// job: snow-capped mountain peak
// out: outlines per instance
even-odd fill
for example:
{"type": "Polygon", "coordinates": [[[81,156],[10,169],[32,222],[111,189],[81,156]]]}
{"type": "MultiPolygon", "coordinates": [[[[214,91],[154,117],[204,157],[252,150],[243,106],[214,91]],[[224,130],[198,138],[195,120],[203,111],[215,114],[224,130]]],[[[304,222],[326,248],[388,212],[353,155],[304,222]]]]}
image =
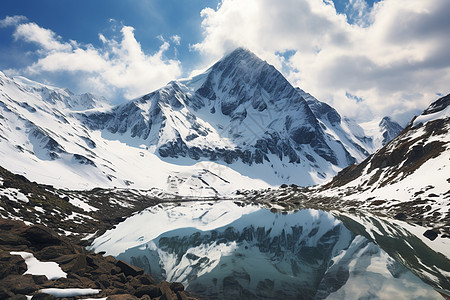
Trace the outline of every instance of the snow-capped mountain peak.
{"type": "Polygon", "coordinates": [[[403,129],[400,125],[391,119],[390,117],[386,116],[380,121],[379,125],[378,125],[381,130],[383,138],[382,143],[383,146],[396,137],[403,129]]]}
{"type": "Polygon", "coordinates": [[[164,189],[174,189],[176,193],[207,190],[209,195],[244,187],[266,187],[289,183],[312,185],[326,181],[346,166],[363,160],[374,148],[371,139],[356,122],[341,117],[336,110],[303,91],[295,88],[272,66],[245,49],[239,47],[201,74],[192,78],[172,82],[155,91],[113,107],[105,103],[104,99],[90,94],[75,95],[69,91],[34,82],[22,77],[10,78],[1,74],[2,135],[6,153],[17,160],[12,159],[0,161],[7,169],[24,172],[20,165],[25,164],[26,173],[32,180],[72,187],[74,182],[86,187],[101,186],[129,186],[143,188],[158,187],[164,189]],[[47,170],[54,168],[56,173],[46,180],[41,171],[43,164],[47,170]],[[60,183],[56,180],[64,173],[71,183],[60,183]]]}
{"type": "MultiPolygon", "coordinates": [[[[359,145],[357,139],[353,138],[343,141],[339,138],[349,133],[344,132],[340,135],[329,133],[325,124],[319,120],[301,94],[275,68],[245,49],[238,48],[216,63],[204,73],[192,78],[170,83],[165,87],[104,113],[93,113],[85,116],[86,123],[93,129],[107,130],[122,141],[146,146],[165,160],[187,158],[193,161],[204,160],[221,161],[228,165],[236,164],[253,165],[296,165],[299,171],[295,179],[284,171],[279,171],[269,167],[274,176],[284,181],[310,185],[326,178],[338,169],[365,158],[368,154],[363,145],[359,145]]],[[[330,114],[331,123],[340,119],[339,114],[333,109],[334,115],[330,114]]]]}

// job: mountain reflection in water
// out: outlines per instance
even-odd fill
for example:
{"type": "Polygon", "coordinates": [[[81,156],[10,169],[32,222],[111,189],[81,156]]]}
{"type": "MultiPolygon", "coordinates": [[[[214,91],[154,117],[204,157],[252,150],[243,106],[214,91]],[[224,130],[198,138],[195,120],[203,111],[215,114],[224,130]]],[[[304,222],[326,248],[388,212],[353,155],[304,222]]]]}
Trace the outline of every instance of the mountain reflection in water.
{"type": "Polygon", "coordinates": [[[377,220],[361,222],[361,218],[309,209],[285,213],[274,213],[256,205],[245,206],[238,202],[222,201],[209,203],[196,202],[165,204],[150,208],[130,218],[94,241],[93,248],[97,251],[105,251],[142,268],[157,279],[183,282],[194,295],[201,295],[208,299],[370,299],[374,298],[389,299],[443,299],[433,288],[449,289],[448,274],[450,267],[448,258],[431,250],[420,240],[393,225],[379,224],[383,231],[376,229],[377,220]]]}

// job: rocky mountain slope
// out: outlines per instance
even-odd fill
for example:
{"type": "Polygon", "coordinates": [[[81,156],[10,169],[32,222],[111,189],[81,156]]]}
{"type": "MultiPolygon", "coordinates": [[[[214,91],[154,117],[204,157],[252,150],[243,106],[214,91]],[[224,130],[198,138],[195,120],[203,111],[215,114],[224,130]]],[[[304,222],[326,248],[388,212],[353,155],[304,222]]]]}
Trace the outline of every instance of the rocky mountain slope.
{"type": "Polygon", "coordinates": [[[450,94],[434,102],[419,116],[413,119],[401,134],[360,164],[351,166],[340,172],[332,181],[321,188],[323,194],[341,196],[347,199],[366,199],[377,200],[378,206],[388,209],[401,208],[405,210],[413,208],[420,211],[411,212],[412,217],[428,218],[433,217],[439,226],[439,220],[448,221],[450,217],[449,204],[450,196],[450,94]]]}
{"type": "Polygon", "coordinates": [[[351,210],[369,211],[426,226],[430,231],[423,230],[424,234],[431,239],[447,239],[450,235],[450,184],[449,169],[450,153],[449,149],[450,137],[449,131],[450,127],[450,96],[448,95],[434,102],[419,116],[413,119],[407,127],[392,141],[359,164],[351,165],[340,172],[327,184],[302,189],[295,185],[289,186],[285,185],[279,190],[269,190],[257,192],[241,191],[242,194],[258,201],[280,206],[286,209],[294,209],[300,207],[305,207],[322,209],[351,210]]]}
{"type": "Polygon", "coordinates": [[[155,187],[177,194],[203,196],[227,193],[246,187],[261,188],[287,183],[310,185],[324,182],[341,169],[355,162],[361,161],[376,148],[375,139],[367,135],[358,124],[340,116],[334,109],[301,90],[293,87],[276,69],[245,49],[237,49],[218,62],[204,73],[190,79],[175,81],[156,91],[117,106],[108,105],[104,99],[89,94],[75,95],[69,91],[37,83],[22,77],[9,78],[0,72],[0,165],[30,179],[62,188],[85,189],[96,187],[120,187],[147,188],[155,187]]]}
{"type": "MultiPolygon", "coordinates": [[[[272,66],[261,60],[245,49],[239,48],[223,58],[204,73],[193,78],[170,83],[165,87],[133,101],[126,103],[106,112],[86,114],[85,121],[93,130],[104,130],[128,144],[144,145],[164,160],[173,162],[175,158],[186,158],[191,161],[203,159],[222,162],[244,174],[253,168],[263,169],[283,181],[307,185],[322,181],[339,169],[356,161],[360,161],[369,154],[363,141],[354,137],[350,131],[342,131],[341,135],[329,134],[327,126],[340,124],[341,118],[337,112],[330,113],[326,123],[320,122],[300,92],[289,84],[285,78],[272,66]]],[[[326,105],[314,99],[315,108],[326,105]]],[[[273,178],[263,178],[269,182],[273,182],[273,178]]]]}
{"type": "Polygon", "coordinates": [[[0,72],[0,165],[17,174],[21,174],[34,181],[49,184],[58,188],[67,188],[84,190],[96,187],[120,187],[149,188],[158,187],[169,192],[187,195],[201,195],[205,196],[231,192],[239,187],[252,186],[259,188],[269,186],[260,180],[244,176],[226,166],[211,162],[197,161],[190,163],[181,161],[176,164],[163,161],[152,153],[137,145],[131,146],[121,142],[113,137],[105,137],[102,131],[93,131],[81,121],[87,112],[107,110],[112,107],[100,99],[89,94],[74,95],[68,91],[43,85],[21,78],[9,78],[0,72]]]}

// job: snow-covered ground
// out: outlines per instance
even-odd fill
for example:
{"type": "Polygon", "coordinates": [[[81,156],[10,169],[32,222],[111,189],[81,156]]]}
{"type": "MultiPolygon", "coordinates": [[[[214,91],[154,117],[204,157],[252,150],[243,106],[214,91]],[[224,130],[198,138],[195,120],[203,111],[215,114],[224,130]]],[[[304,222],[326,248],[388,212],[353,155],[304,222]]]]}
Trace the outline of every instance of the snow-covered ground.
{"type": "Polygon", "coordinates": [[[42,262],[35,258],[33,254],[28,252],[10,252],[11,255],[20,255],[24,259],[27,266],[27,271],[23,275],[27,274],[36,275],[44,275],[50,280],[55,280],[61,278],[66,278],[67,274],[62,270],[56,262],[42,262]]]}

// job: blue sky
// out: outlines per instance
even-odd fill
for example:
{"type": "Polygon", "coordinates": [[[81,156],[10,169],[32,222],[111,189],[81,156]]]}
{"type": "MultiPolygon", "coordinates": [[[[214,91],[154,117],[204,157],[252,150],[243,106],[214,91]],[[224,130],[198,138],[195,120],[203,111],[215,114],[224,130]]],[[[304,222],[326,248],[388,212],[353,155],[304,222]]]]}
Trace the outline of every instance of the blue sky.
{"type": "Polygon", "coordinates": [[[41,82],[71,89],[78,93],[89,91],[104,95],[116,103],[133,98],[161,87],[168,81],[198,73],[236,47],[244,46],[279,69],[293,85],[299,86],[319,99],[332,105],[345,115],[364,121],[389,115],[403,123],[422,110],[439,94],[448,94],[450,78],[450,60],[447,55],[450,44],[450,0],[278,0],[121,0],[72,1],[64,0],[17,0],[3,2],[0,14],[0,70],[11,76],[22,75],[41,82]]]}
{"type": "MultiPolygon", "coordinates": [[[[101,47],[101,42],[98,37],[99,32],[110,37],[118,34],[117,30],[122,24],[134,27],[136,39],[140,42],[144,51],[156,51],[160,45],[159,35],[167,39],[175,35],[182,37],[182,42],[178,47],[178,57],[182,62],[186,69],[192,68],[196,62],[196,54],[189,51],[189,45],[198,42],[202,36],[200,12],[203,8],[208,7],[216,8],[219,0],[191,0],[187,1],[179,0],[138,1],[132,0],[79,0],[75,1],[61,0],[17,0],[3,2],[0,16],[0,20],[7,16],[22,15],[27,17],[29,21],[37,23],[41,27],[51,29],[65,40],[72,39],[86,44],[90,43],[97,47],[101,47]]],[[[12,35],[14,27],[0,29],[0,70],[22,67],[28,65],[35,57],[28,57],[23,55],[24,51],[33,50],[33,46],[28,43],[15,43],[12,35]]],[[[173,51],[165,54],[172,57],[176,57],[173,51]]]]}

